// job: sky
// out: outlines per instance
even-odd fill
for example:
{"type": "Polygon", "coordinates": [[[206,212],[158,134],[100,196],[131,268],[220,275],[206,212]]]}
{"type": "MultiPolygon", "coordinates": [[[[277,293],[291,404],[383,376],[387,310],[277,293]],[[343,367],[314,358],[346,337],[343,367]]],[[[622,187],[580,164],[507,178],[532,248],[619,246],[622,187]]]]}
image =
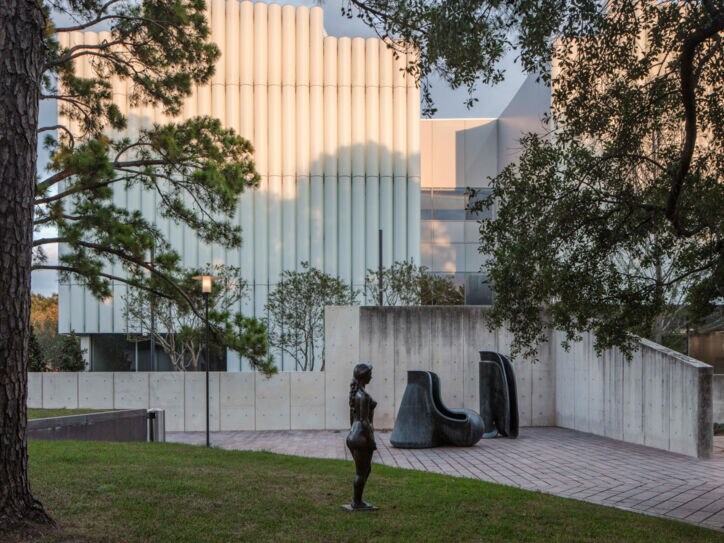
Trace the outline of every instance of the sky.
{"type": "MultiPolygon", "coordinates": [[[[433,118],[494,118],[499,116],[522,85],[526,76],[514,60],[512,53],[503,60],[502,64],[506,71],[505,81],[495,86],[480,86],[476,95],[478,101],[470,110],[464,105],[468,95],[465,89],[452,90],[440,79],[431,79],[433,97],[437,111],[433,118]]],[[[324,12],[325,28],[328,34],[334,36],[365,37],[375,37],[374,31],[358,19],[350,19],[341,14],[342,1],[338,0],[328,0],[321,2],[324,12]]],[[[32,292],[48,295],[58,291],[58,280],[57,273],[52,271],[34,271],[32,278],[32,292]]],[[[42,101],[40,107],[40,126],[56,125],[57,110],[55,104],[48,101],[42,101]]],[[[38,161],[38,172],[42,177],[48,160],[48,154],[39,146],[38,161]]],[[[57,245],[44,247],[50,264],[57,262],[57,245]]],[[[279,3],[312,6],[321,4],[319,2],[304,0],[289,0],[279,3]]],[[[63,26],[71,20],[66,16],[54,16],[55,23],[63,26]]],[[[53,231],[36,233],[36,238],[53,234],[53,231]]]]}

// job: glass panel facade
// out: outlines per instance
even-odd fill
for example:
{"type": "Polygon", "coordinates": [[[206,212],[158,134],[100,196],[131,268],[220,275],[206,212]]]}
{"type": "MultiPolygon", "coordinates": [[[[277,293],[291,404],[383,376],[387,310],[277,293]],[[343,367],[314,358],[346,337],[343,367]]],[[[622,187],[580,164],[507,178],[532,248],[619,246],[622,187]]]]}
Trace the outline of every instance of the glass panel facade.
{"type": "Polygon", "coordinates": [[[421,189],[420,193],[421,209],[421,219],[424,221],[433,219],[433,210],[432,189],[421,189]]]}
{"type": "Polygon", "coordinates": [[[421,230],[422,234],[421,253],[421,263],[432,273],[453,278],[456,285],[464,287],[466,304],[484,305],[492,303],[492,294],[485,275],[480,272],[485,258],[479,251],[479,220],[492,219],[492,206],[478,212],[469,211],[469,206],[490,196],[492,190],[488,188],[476,189],[475,194],[470,194],[466,188],[421,188],[421,230]]]}
{"type": "Polygon", "coordinates": [[[436,220],[465,220],[466,216],[466,206],[467,198],[465,189],[434,189],[433,194],[433,218],[436,220]]]}
{"type": "Polygon", "coordinates": [[[91,348],[90,357],[92,371],[132,371],[134,368],[134,363],[135,355],[132,343],[127,341],[125,335],[115,334],[95,334],[90,336],[91,338],[90,344],[91,348]]]}
{"type": "Polygon", "coordinates": [[[494,296],[489,280],[486,275],[481,273],[471,273],[466,274],[465,289],[465,305],[492,305],[494,296]]]}
{"type": "MultiPolygon", "coordinates": [[[[147,338],[134,337],[130,338],[125,334],[90,334],[91,351],[90,355],[91,365],[91,371],[153,371],[150,342],[147,338]]],[[[210,370],[215,371],[226,371],[226,352],[217,350],[212,344],[210,370]]],[[[156,360],[158,371],[173,371],[174,369],[168,354],[157,344],[156,349],[156,360]]],[[[203,369],[203,354],[200,368],[203,369]]]]}
{"type": "Polygon", "coordinates": [[[488,188],[475,189],[475,194],[469,194],[468,189],[460,188],[422,188],[421,193],[421,220],[456,221],[475,221],[492,218],[492,209],[489,207],[480,212],[469,211],[469,206],[490,196],[492,190],[488,188]]]}

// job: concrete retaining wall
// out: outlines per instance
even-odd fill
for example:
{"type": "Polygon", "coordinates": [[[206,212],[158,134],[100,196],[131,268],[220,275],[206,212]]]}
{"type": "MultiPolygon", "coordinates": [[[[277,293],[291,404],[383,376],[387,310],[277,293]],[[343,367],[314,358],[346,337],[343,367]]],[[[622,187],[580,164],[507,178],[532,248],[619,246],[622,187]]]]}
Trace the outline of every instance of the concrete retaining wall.
{"type": "Polygon", "coordinates": [[[140,410],[134,410],[84,414],[32,420],[28,420],[27,438],[37,440],[72,440],[95,441],[147,441],[147,412],[144,408],[140,410]]]}
{"type": "MultiPolygon", "coordinates": [[[[205,431],[205,413],[206,405],[204,373],[141,372],[81,373],[29,373],[28,408],[158,409],[166,410],[166,431],[205,431]]],[[[249,372],[238,373],[210,372],[210,426],[212,431],[227,430],[325,429],[325,373],[308,373],[282,372],[268,379],[260,374],[249,372]]]]}
{"type": "MultiPolygon", "coordinates": [[[[378,403],[375,419],[376,427],[391,428],[407,383],[407,371],[413,369],[432,370],[440,376],[443,402],[449,407],[479,410],[478,367],[480,350],[509,351],[510,338],[507,330],[489,331],[483,321],[484,307],[466,306],[434,307],[342,307],[326,308],[326,367],[328,394],[328,426],[341,427],[348,425],[347,404],[347,390],[354,365],[360,361],[369,362],[374,366],[373,379],[368,389],[378,403]]],[[[517,378],[520,421],[521,426],[547,426],[555,424],[555,364],[547,344],[540,353],[538,364],[512,360],[517,378]]]]}
{"type": "MultiPolygon", "coordinates": [[[[406,372],[410,369],[428,369],[440,374],[443,400],[449,407],[478,409],[478,350],[491,350],[509,354],[511,337],[507,329],[488,331],[483,319],[485,308],[471,306],[439,307],[328,307],[326,311],[326,372],[282,372],[270,378],[251,372],[210,374],[210,420],[211,430],[348,429],[348,392],[353,366],[363,360],[374,365],[374,375],[368,391],[379,402],[374,423],[378,429],[391,429],[406,385],[406,372]]],[[[724,379],[718,378],[713,391],[712,367],[644,340],[630,363],[615,349],[596,355],[589,335],[566,351],[560,346],[560,335],[552,333],[535,364],[522,360],[512,360],[516,375],[521,426],[560,426],[694,456],[707,457],[712,451],[713,396],[717,396],[717,418],[724,416],[724,379]]],[[[203,373],[29,373],[29,406],[38,408],[165,409],[167,431],[201,431],[205,429],[205,385],[203,373]]]]}
{"type": "Polygon", "coordinates": [[[705,457],[710,455],[713,447],[712,418],[712,370],[711,366],[643,339],[631,361],[627,362],[619,349],[606,350],[598,357],[593,347],[593,337],[588,333],[567,352],[561,346],[562,335],[557,332],[554,347],[556,351],[556,425],[620,440],[693,456],[705,457]]]}
{"type": "Polygon", "coordinates": [[[713,422],[720,424],[724,424],[724,374],[715,374],[713,377],[713,422]]]}
{"type": "MultiPolygon", "coordinates": [[[[645,340],[629,363],[616,348],[596,356],[591,335],[586,335],[566,352],[561,346],[562,335],[552,331],[549,342],[542,346],[535,364],[522,360],[512,360],[516,375],[521,426],[555,425],[693,456],[710,457],[713,447],[712,424],[712,368],[708,365],[645,340]]],[[[406,383],[406,370],[411,369],[428,369],[440,374],[443,400],[449,406],[479,409],[477,378],[478,350],[491,350],[509,354],[511,337],[507,330],[488,331],[483,321],[485,307],[459,306],[455,307],[326,308],[327,373],[333,378],[334,390],[341,391],[356,361],[369,361],[375,368],[370,393],[378,401],[379,423],[376,413],[376,425],[384,428],[392,426],[406,383]]],[[[327,411],[344,414],[346,396],[339,393],[328,397],[327,411]]]]}

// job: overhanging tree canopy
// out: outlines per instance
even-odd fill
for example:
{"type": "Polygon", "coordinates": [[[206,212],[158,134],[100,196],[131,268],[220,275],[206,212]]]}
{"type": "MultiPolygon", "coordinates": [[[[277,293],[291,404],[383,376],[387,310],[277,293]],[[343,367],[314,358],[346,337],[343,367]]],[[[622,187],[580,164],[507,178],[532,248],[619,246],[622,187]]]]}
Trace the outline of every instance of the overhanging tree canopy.
{"type": "Polygon", "coordinates": [[[587,329],[596,333],[598,349],[617,344],[629,352],[635,333],[657,336],[663,314],[682,296],[694,317],[710,312],[713,304],[724,296],[724,184],[721,177],[724,166],[724,122],[722,33],[724,29],[724,9],[719,1],[665,1],[631,0],[570,2],[563,0],[495,2],[481,0],[448,2],[379,0],[361,2],[350,0],[349,8],[386,36],[400,36],[420,49],[420,77],[437,70],[451,85],[472,88],[478,83],[496,82],[501,76],[500,61],[507,50],[516,49],[522,66],[552,85],[553,105],[546,136],[529,134],[521,140],[520,163],[507,167],[492,183],[497,212],[495,220],[481,223],[481,251],[493,253],[487,270],[495,285],[496,301],[490,316],[495,326],[508,319],[519,349],[532,356],[547,324],[565,330],[570,340],[587,329]]]}

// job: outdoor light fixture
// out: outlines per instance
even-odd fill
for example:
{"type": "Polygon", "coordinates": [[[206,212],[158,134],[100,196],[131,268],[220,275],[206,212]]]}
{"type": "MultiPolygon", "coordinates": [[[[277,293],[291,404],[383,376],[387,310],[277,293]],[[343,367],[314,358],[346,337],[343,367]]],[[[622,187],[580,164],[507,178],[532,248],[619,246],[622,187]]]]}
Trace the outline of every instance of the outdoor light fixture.
{"type": "Polygon", "coordinates": [[[201,276],[194,276],[193,279],[202,281],[201,282],[202,293],[207,294],[211,293],[213,280],[217,277],[206,275],[201,276]]]}
{"type": "Polygon", "coordinates": [[[209,342],[209,321],[208,317],[209,307],[209,296],[212,290],[212,285],[213,281],[220,278],[210,275],[193,276],[193,279],[201,281],[201,288],[205,303],[205,321],[206,325],[205,342],[205,356],[206,396],[206,446],[210,448],[210,426],[209,422],[210,418],[209,397],[209,365],[210,361],[209,342]]]}

